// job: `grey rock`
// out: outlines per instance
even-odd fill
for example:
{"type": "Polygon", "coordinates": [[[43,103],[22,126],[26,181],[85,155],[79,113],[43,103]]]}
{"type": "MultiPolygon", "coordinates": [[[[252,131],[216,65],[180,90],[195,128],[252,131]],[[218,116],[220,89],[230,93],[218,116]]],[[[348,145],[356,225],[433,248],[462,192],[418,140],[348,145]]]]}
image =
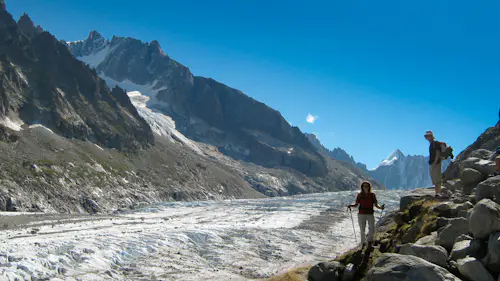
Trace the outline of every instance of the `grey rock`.
{"type": "Polygon", "coordinates": [[[414,242],[420,233],[422,226],[422,222],[418,222],[412,226],[402,237],[401,239],[402,243],[410,243],[414,242]]]}
{"type": "Polygon", "coordinates": [[[349,264],[347,264],[343,273],[342,277],[342,281],[353,281],[355,277],[356,272],[356,268],[353,263],[352,265],[351,263],[349,264]]]}
{"type": "Polygon", "coordinates": [[[461,210],[457,213],[457,217],[465,218],[468,219],[469,211],[467,210],[461,210]]]}
{"type": "Polygon", "coordinates": [[[477,184],[486,179],[487,176],[476,170],[471,168],[464,168],[462,172],[460,178],[464,184],[464,185],[468,186],[469,185],[473,185],[477,184]]]}
{"type": "Polygon", "coordinates": [[[407,219],[404,212],[397,212],[393,217],[395,223],[399,226],[400,226],[404,225],[407,221],[407,219]]]}
{"type": "Polygon", "coordinates": [[[450,202],[443,202],[433,208],[433,211],[437,212],[439,215],[444,216],[449,216],[451,213],[452,209],[454,206],[454,204],[450,202]]]}
{"type": "Polygon", "coordinates": [[[429,281],[442,281],[447,280],[452,281],[457,281],[461,280],[445,269],[441,267],[414,256],[408,256],[396,254],[384,254],[378,259],[377,259],[374,265],[367,274],[364,280],[369,281],[420,281],[424,280],[429,281]]]}
{"type": "Polygon", "coordinates": [[[480,172],[481,174],[486,175],[490,175],[494,173],[495,171],[495,165],[493,161],[485,160],[477,158],[469,158],[464,161],[461,164],[462,169],[466,169],[468,168],[476,170],[480,172]]]}
{"type": "Polygon", "coordinates": [[[437,231],[433,232],[429,235],[425,236],[421,238],[414,243],[417,245],[435,245],[435,243],[437,239],[437,231]]]}
{"type": "Polygon", "coordinates": [[[488,179],[482,182],[476,187],[475,196],[475,200],[478,202],[483,199],[488,198],[486,199],[490,199],[498,204],[500,204],[500,175],[497,176],[488,178],[488,179]]]}
{"type": "Polygon", "coordinates": [[[407,195],[402,196],[400,200],[400,211],[404,211],[404,210],[408,209],[411,204],[417,201],[425,199],[433,199],[436,192],[432,189],[424,189],[420,188],[422,189],[416,189],[411,193],[407,195]]]}
{"type": "Polygon", "coordinates": [[[450,259],[454,261],[457,261],[466,257],[469,253],[469,248],[471,244],[471,240],[465,240],[455,243],[450,254],[450,259]]]}
{"type": "Polygon", "coordinates": [[[95,214],[101,211],[101,207],[93,200],[92,199],[87,197],[83,197],[80,202],[81,202],[82,207],[90,214],[95,214]]]}
{"type": "Polygon", "coordinates": [[[490,237],[488,241],[488,251],[486,260],[488,269],[493,272],[500,273],[500,232],[498,232],[490,235],[490,237]]]}
{"type": "Polygon", "coordinates": [[[458,269],[461,275],[472,281],[494,281],[493,277],[484,267],[479,261],[472,257],[468,257],[457,261],[458,265],[458,269]]]}
{"type": "Polygon", "coordinates": [[[450,220],[448,224],[444,227],[438,230],[438,237],[435,244],[443,246],[446,250],[451,250],[457,237],[463,234],[467,234],[469,231],[469,225],[467,219],[461,218],[455,218],[450,220]]]}
{"type": "Polygon", "coordinates": [[[404,255],[409,255],[416,256],[434,264],[438,265],[442,267],[447,267],[448,252],[443,247],[439,246],[426,246],[415,244],[406,244],[401,246],[399,254],[404,255]]]}
{"type": "Polygon", "coordinates": [[[487,240],[476,239],[472,239],[469,248],[469,255],[476,258],[476,259],[481,260],[487,256],[488,247],[487,246],[487,240]]]}
{"type": "Polygon", "coordinates": [[[487,149],[476,149],[478,150],[474,150],[470,155],[470,158],[476,158],[480,159],[487,160],[489,159],[493,152],[487,149]]]}
{"type": "Polygon", "coordinates": [[[500,231],[500,205],[496,203],[489,199],[483,199],[476,204],[472,210],[469,217],[469,228],[471,233],[473,234],[474,238],[484,239],[488,238],[491,233],[500,231]]]}
{"type": "Polygon", "coordinates": [[[459,179],[453,179],[455,180],[450,180],[445,182],[442,186],[453,192],[462,191],[463,189],[463,184],[461,180],[459,179]]]}
{"type": "Polygon", "coordinates": [[[473,238],[471,236],[464,234],[459,236],[455,239],[455,243],[457,243],[463,241],[469,240],[473,240],[473,238]]]}
{"type": "Polygon", "coordinates": [[[19,211],[20,205],[19,201],[16,198],[10,197],[7,199],[6,206],[6,211],[9,211],[14,212],[19,211]]]}
{"type": "Polygon", "coordinates": [[[451,218],[439,217],[438,216],[437,222],[438,228],[441,228],[447,225],[448,225],[451,220],[451,218]]]}
{"type": "Polygon", "coordinates": [[[341,276],[343,269],[344,271],[344,266],[338,262],[323,262],[325,263],[320,263],[314,266],[309,270],[308,275],[308,281],[341,281],[341,276]]]}

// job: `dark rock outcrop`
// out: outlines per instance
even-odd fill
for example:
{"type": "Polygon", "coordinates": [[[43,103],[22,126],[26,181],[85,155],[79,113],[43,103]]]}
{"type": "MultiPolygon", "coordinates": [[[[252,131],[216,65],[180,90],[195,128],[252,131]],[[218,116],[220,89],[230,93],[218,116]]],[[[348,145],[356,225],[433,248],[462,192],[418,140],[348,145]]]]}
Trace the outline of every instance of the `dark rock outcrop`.
{"type": "MultiPolygon", "coordinates": [[[[452,162],[445,172],[444,176],[446,180],[459,178],[460,174],[460,164],[467,159],[472,156],[473,152],[479,149],[485,149],[490,151],[494,151],[496,147],[500,146],[500,121],[494,126],[489,128],[482,134],[478,138],[473,144],[469,146],[462,152],[456,157],[454,162],[452,162]]],[[[480,154],[476,154],[473,156],[477,156],[480,154]]]]}
{"type": "Polygon", "coordinates": [[[0,118],[16,118],[27,124],[41,124],[68,138],[87,139],[104,146],[126,150],[149,146],[153,141],[153,134],[147,123],[141,118],[123,90],[118,88],[110,90],[95,72],[73,57],[64,44],[60,43],[54,36],[35,27],[28,15],[23,15],[17,24],[5,10],[0,11],[0,118]]]}

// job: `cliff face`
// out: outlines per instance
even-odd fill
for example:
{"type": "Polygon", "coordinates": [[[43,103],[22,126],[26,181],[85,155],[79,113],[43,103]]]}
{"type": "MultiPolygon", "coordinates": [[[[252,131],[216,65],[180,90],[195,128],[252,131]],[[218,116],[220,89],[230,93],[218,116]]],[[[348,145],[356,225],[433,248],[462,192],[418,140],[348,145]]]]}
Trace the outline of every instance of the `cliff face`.
{"type": "Polygon", "coordinates": [[[191,139],[217,146],[219,150],[235,159],[247,161],[267,167],[286,167],[295,169],[309,176],[323,176],[327,174],[327,163],[315,150],[304,135],[298,128],[290,126],[279,112],[249,97],[238,90],[229,87],[212,79],[194,76],[188,68],[177,62],[164,53],[157,40],[147,44],[132,38],[114,37],[110,40],[106,40],[94,30],[85,41],[69,43],[68,47],[72,54],[96,69],[97,72],[111,84],[124,85],[128,91],[140,91],[151,98],[148,106],[173,118],[182,133],[191,139]]]}
{"type": "Polygon", "coordinates": [[[153,135],[148,125],[139,115],[127,96],[126,92],[119,88],[110,90],[95,72],[73,57],[64,44],[57,41],[55,37],[35,26],[27,15],[23,15],[17,24],[5,10],[0,10],[0,119],[3,125],[17,129],[23,124],[41,124],[68,138],[87,139],[103,146],[125,150],[149,146],[153,141],[153,135]]]}

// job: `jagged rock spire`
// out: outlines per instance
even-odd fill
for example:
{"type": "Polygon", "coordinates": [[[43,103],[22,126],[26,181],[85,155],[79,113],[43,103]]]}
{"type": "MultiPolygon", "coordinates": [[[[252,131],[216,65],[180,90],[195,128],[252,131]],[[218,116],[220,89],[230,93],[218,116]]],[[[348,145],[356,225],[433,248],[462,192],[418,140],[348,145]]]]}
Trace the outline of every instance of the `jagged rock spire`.
{"type": "Polygon", "coordinates": [[[94,41],[100,39],[104,39],[102,35],[98,32],[94,30],[90,32],[88,37],[87,40],[94,41]]]}
{"type": "Polygon", "coordinates": [[[162,49],[160,44],[157,40],[153,40],[152,42],[151,40],[150,46],[152,47],[154,52],[160,55],[165,56],[165,54],[162,49]]]}

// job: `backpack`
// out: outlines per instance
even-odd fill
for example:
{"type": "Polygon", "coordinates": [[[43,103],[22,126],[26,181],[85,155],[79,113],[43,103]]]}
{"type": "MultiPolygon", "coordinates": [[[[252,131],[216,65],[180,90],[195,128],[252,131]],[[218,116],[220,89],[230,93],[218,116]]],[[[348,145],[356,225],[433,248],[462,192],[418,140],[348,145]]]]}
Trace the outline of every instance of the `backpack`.
{"type": "Polygon", "coordinates": [[[449,158],[453,159],[454,157],[453,153],[453,149],[450,145],[449,147],[445,142],[439,142],[438,140],[438,142],[440,146],[441,155],[440,155],[442,160],[445,160],[449,158]]]}

